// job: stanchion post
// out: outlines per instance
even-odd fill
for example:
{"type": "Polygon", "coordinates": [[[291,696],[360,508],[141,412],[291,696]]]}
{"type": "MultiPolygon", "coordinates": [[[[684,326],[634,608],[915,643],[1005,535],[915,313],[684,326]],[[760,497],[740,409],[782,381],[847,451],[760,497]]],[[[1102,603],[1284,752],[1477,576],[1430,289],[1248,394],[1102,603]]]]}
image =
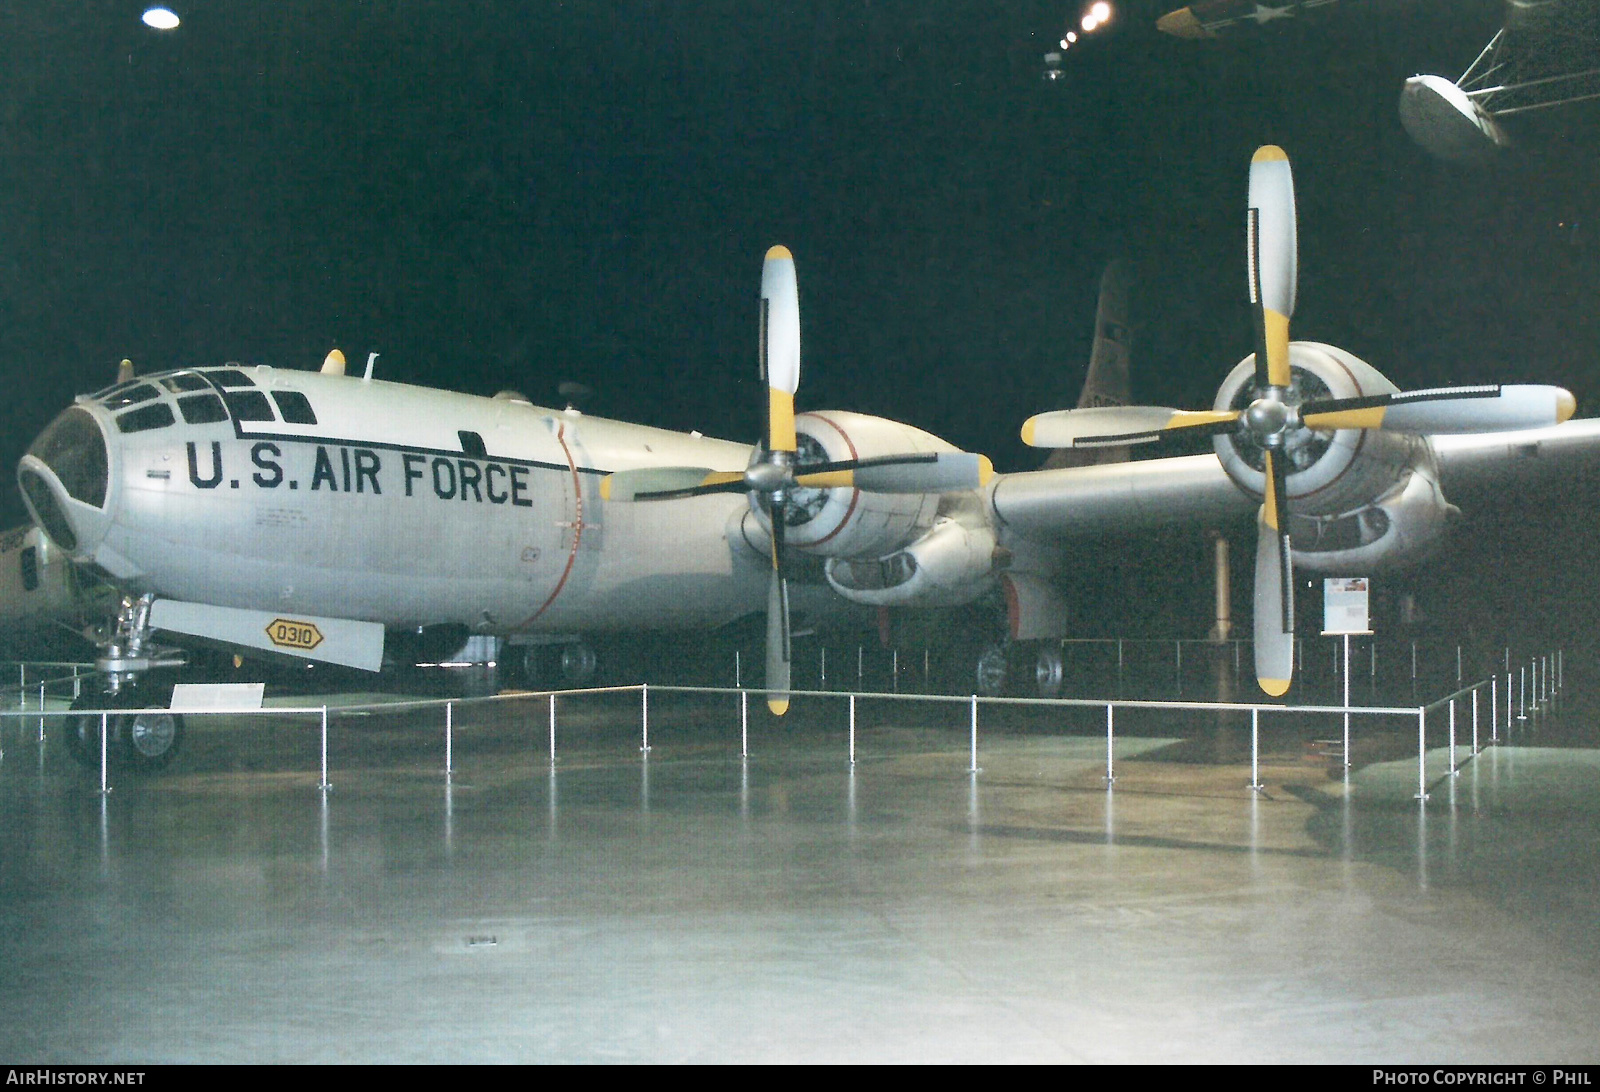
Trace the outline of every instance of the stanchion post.
{"type": "Polygon", "coordinates": [[[452,702],[446,701],[446,766],[445,771],[448,777],[453,774],[453,727],[452,702]]]}
{"type": "Polygon", "coordinates": [[[548,695],[548,750],[550,767],[554,769],[556,762],[556,696],[553,692],[548,695]]]}
{"type": "Polygon", "coordinates": [[[1452,697],[1448,704],[1448,768],[1450,776],[1455,777],[1458,773],[1456,761],[1456,744],[1455,717],[1456,701],[1452,697]]]}
{"type": "Polygon", "coordinates": [[[970,716],[969,773],[975,774],[981,772],[977,764],[977,737],[978,715],[978,699],[976,695],[972,695],[970,699],[970,716]]]}
{"type": "Polygon", "coordinates": [[[648,754],[650,747],[648,741],[648,684],[641,684],[641,729],[642,733],[640,750],[642,754],[648,754]]]}
{"type": "Polygon", "coordinates": [[[108,784],[108,738],[107,713],[103,711],[100,715],[100,785],[99,794],[103,797],[109,794],[111,790],[108,784]]]}
{"type": "Polygon", "coordinates": [[[855,762],[856,706],[856,694],[850,693],[848,700],[849,728],[849,765],[854,768],[855,762]]]}
{"type": "Polygon", "coordinates": [[[1425,722],[1426,712],[1425,708],[1418,708],[1418,791],[1414,799],[1425,801],[1429,798],[1426,789],[1426,778],[1425,755],[1426,751],[1425,730],[1425,722]]]}
{"type": "Polygon", "coordinates": [[[1475,756],[1480,752],[1478,728],[1479,714],[1478,708],[1479,702],[1479,688],[1475,686],[1472,692],[1472,752],[1475,756]]]}
{"type": "MultiPolygon", "coordinates": [[[[1108,788],[1115,782],[1113,759],[1114,749],[1114,706],[1108,702],[1106,706],[1106,769],[1105,782],[1108,788]]],[[[1119,638],[1119,658],[1121,643],[1119,638]]]]}
{"type": "Polygon", "coordinates": [[[1498,744],[1499,740],[1498,733],[1498,674],[1491,674],[1491,744],[1498,744]]]}
{"type": "Polygon", "coordinates": [[[328,776],[327,741],[328,733],[328,708],[325,703],[321,708],[320,729],[320,779],[318,785],[319,790],[325,792],[331,788],[328,776]]]}
{"type": "Polygon", "coordinates": [[[1252,728],[1252,775],[1249,787],[1258,794],[1264,787],[1259,776],[1259,708],[1252,708],[1251,724],[1252,728]]]}
{"type": "Polygon", "coordinates": [[[748,758],[748,744],[747,740],[748,730],[748,691],[740,690],[741,722],[741,758],[748,758]]]}
{"type": "Polygon", "coordinates": [[[1342,635],[1343,645],[1344,674],[1343,687],[1343,766],[1348,769],[1351,765],[1350,752],[1350,727],[1351,723],[1350,704],[1350,635],[1346,633],[1342,635]]]}

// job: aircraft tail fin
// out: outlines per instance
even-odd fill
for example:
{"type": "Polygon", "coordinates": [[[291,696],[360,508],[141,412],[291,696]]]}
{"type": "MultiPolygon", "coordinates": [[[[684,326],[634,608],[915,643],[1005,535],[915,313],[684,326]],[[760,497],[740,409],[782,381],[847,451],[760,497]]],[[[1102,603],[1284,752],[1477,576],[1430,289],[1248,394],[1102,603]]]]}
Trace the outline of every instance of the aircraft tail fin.
{"type": "MultiPolygon", "coordinates": [[[[1080,408],[1129,405],[1132,401],[1130,373],[1131,353],[1131,329],[1129,305],[1130,272],[1127,263],[1121,259],[1114,259],[1107,266],[1102,276],[1089,364],[1084,383],[1076,405],[1080,408]]],[[[1128,461],[1128,448],[1124,447],[1074,450],[1063,449],[1052,451],[1043,465],[1047,469],[1128,461]]]]}

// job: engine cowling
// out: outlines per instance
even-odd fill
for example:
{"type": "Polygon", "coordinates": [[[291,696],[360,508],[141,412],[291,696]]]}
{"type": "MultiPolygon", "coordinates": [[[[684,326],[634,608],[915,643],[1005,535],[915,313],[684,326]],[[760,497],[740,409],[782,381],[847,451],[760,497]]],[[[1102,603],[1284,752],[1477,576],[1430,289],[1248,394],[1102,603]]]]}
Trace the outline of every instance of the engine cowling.
{"type": "MultiPolygon", "coordinates": [[[[854,488],[792,489],[784,509],[787,545],[825,557],[879,557],[890,554],[922,536],[932,524],[939,505],[939,495],[867,493],[854,488]]],[[[955,447],[929,433],[895,421],[842,411],[797,414],[796,469],[827,462],[911,453],[957,451],[955,447]]],[[[771,533],[759,502],[752,496],[752,514],[764,533],[771,533]]]]}
{"type": "MultiPolygon", "coordinates": [[[[1290,468],[1286,485],[1291,513],[1311,517],[1337,515],[1361,510],[1400,486],[1414,467],[1426,459],[1426,446],[1419,438],[1400,433],[1353,429],[1325,432],[1296,429],[1283,449],[1290,468]]],[[[1330,398],[1349,398],[1396,393],[1399,389],[1364,361],[1335,346],[1310,342],[1295,342],[1290,345],[1291,386],[1285,400],[1290,406],[1330,398]]],[[[1263,449],[1245,432],[1222,434],[1213,439],[1215,451],[1226,473],[1243,491],[1261,498],[1266,490],[1263,449]]],[[[1249,357],[1236,366],[1219,389],[1215,409],[1245,409],[1254,397],[1254,357],[1249,357]]]]}
{"type": "Polygon", "coordinates": [[[968,526],[948,517],[939,517],[927,533],[901,550],[876,558],[830,558],[824,567],[828,583],[845,599],[872,606],[904,606],[944,607],[968,604],[992,587],[997,544],[993,530],[986,525],[968,526]]]}
{"type": "Polygon", "coordinates": [[[1444,498],[1431,464],[1415,468],[1400,486],[1370,504],[1353,511],[1326,517],[1290,516],[1290,530],[1296,567],[1331,573],[1370,573],[1413,563],[1425,557],[1445,535],[1450,520],[1460,512],[1444,498]]]}

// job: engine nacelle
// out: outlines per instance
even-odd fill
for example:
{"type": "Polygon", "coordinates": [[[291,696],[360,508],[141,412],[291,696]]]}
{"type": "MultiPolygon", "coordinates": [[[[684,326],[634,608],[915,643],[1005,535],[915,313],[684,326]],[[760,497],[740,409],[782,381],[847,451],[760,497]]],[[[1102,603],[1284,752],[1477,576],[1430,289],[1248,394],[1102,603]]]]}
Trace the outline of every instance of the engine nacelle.
{"type": "Polygon", "coordinates": [[[965,526],[950,518],[937,518],[930,531],[905,548],[878,558],[830,558],[825,565],[826,579],[837,593],[848,600],[872,606],[956,607],[973,601],[992,587],[997,543],[992,529],[987,526],[965,526]]]}
{"type": "MultiPolygon", "coordinates": [[[[1283,451],[1290,468],[1286,483],[1291,514],[1315,517],[1338,515],[1363,509],[1400,486],[1413,467],[1426,459],[1426,445],[1419,438],[1399,433],[1354,429],[1325,432],[1302,429],[1293,432],[1283,451]]],[[[1289,353],[1292,381],[1286,400],[1291,406],[1331,398],[1350,398],[1395,393],[1398,389],[1371,366],[1342,349],[1321,343],[1293,342],[1289,353]]],[[[1226,473],[1243,490],[1260,498],[1265,493],[1264,449],[1246,434],[1230,433],[1214,438],[1215,451],[1226,473]]],[[[1219,388],[1215,409],[1244,409],[1254,396],[1253,356],[1238,364],[1219,388]]]]}
{"type": "Polygon", "coordinates": [[[1289,524],[1295,566],[1318,572],[1365,574],[1417,562],[1433,549],[1446,533],[1448,522],[1460,512],[1443,497],[1432,465],[1420,465],[1389,494],[1357,510],[1329,517],[1291,516],[1289,524]]]}
{"type": "MultiPolygon", "coordinates": [[[[869,493],[853,488],[793,489],[785,508],[787,545],[826,557],[876,558],[891,553],[919,538],[932,524],[940,502],[939,495],[869,493]]],[[[842,411],[797,414],[797,469],[826,462],[912,453],[949,452],[959,450],[929,433],[895,421],[842,411]]],[[[753,496],[752,509],[765,530],[766,516],[753,496]]]]}

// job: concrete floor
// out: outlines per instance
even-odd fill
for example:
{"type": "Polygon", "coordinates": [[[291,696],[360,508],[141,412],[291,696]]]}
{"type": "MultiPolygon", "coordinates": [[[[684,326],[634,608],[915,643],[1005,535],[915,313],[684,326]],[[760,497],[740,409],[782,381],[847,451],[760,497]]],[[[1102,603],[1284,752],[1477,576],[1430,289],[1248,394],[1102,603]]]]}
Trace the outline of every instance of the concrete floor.
{"type": "Polygon", "coordinates": [[[559,762],[550,769],[544,705],[455,711],[455,775],[445,778],[439,714],[337,721],[329,793],[318,791],[314,725],[193,721],[178,768],[158,777],[119,777],[109,798],[31,725],[6,722],[0,788],[0,1059],[13,1063],[622,1061],[1593,1062],[1600,1059],[1599,751],[1522,745],[1489,750],[1450,780],[1441,751],[1430,755],[1431,800],[1416,803],[1416,757],[1364,762],[1345,780],[1300,737],[1272,737],[1261,795],[1248,790],[1247,730],[1148,720],[1118,744],[1116,786],[1104,789],[1105,740],[1086,725],[996,721],[981,737],[980,774],[968,775],[966,720],[899,707],[863,711],[853,771],[838,707],[778,726],[754,719],[746,763],[731,710],[659,704],[642,761],[636,700],[563,704],[559,762]]]}

